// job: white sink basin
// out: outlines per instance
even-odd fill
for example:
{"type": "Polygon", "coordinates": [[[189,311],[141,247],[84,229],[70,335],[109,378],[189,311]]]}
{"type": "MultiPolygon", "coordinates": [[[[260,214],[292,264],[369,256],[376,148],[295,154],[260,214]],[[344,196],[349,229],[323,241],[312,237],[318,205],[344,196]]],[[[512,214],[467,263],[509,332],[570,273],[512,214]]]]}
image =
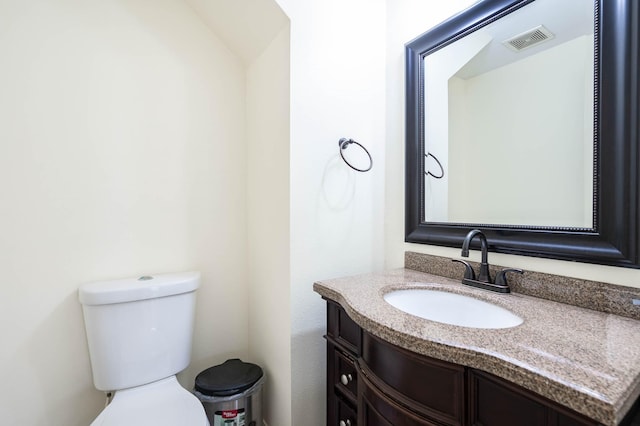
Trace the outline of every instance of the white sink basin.
{"type": "Polygon", "coordinates": [[[464,295],[429,289],[406,289],[393,291],[384,295],[384,300],[396,308],[407,313],[426,319],[452,325],[475,328],[490,329],[510,328],[520,325],[524,320],[506,309],[496,305],[464,295]]]}

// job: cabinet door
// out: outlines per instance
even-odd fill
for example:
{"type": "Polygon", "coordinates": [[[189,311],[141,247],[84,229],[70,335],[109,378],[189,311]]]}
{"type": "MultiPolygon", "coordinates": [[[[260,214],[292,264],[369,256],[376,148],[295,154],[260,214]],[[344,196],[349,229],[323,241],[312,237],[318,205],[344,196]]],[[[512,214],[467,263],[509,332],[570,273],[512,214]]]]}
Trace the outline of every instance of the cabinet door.
{"type": "Polygon", "coordinates": [[[363,332],[362,345],[362,356],[360,360],[360,369],[369,375],[369,380],[380,390],[403,406],[408,407],[425,418],[430,418],[439,424],[459,426],[463,424],[465,416],[464,367],[446,362],[429,358],[392,345],[366,332],[363,332]]]}
{"type": "Polygon", "coordinates": [[[575,416],[561,413],[557,413],[557,421],[556,426],[596,426],[600,424],[596,422],[591,420],[576,417],[575,416]]]}
{"type": "Polygon", "coordinates": [[[473,373],[471,374],[470,404],[471,426],[544,426],[548,425],[547,412],[545,406],[505,387],[488,377],[473,373]]]}
{"type": "Polygon", "coordinates": [[[475,370],[469,370],[469,384],[470,426],[596,426],[598,423],[579,414],[568,410],[532,392],[494,376],[475,370]]]}
{"type": "Polygon", "coordinates": [[[416,414],[401,406],[386,396],[375,387],[365,376],[361,375],[358,387],[358,418],[359,424],[369,426],[439,426],[438,424],[431,421],[416,414]]]}

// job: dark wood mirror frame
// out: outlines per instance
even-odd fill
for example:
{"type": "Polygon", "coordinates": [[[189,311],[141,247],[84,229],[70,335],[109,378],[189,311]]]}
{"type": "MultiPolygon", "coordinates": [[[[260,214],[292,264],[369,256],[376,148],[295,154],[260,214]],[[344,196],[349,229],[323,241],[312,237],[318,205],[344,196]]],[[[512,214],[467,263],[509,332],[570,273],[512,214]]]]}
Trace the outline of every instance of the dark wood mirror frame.
{"type": "Polygon", "coordinates": [[[424,222],[424,164],[423,57],[535,0],[483,0],[425,33],[406,45],[406,135],[405,242],[460,247],[465,236],[471,229],[479,228],[487,235],[490,250],[495,252],[636,268],[640,268],[639,244],[640,240],[640,107],[640,3],[636,0],[596,0],[594,7],[595,24],[594,139],[594,228],[588,229],[529,227],[477,224],[454,224],[439,222],[424,222]]]}

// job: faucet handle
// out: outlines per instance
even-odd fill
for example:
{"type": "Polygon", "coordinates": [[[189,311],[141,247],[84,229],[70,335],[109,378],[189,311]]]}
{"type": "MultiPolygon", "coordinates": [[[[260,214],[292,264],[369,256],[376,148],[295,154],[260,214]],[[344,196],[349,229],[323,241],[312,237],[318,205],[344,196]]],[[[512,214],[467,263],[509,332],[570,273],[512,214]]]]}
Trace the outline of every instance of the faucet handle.
{"type": "Polygon", "coordinates": [[[472,267],[467,261],[456,259],[452,259],[453,262],[457,262],[463,264],[465,267],[464,279],[476,280],[475,273],[472,267]]]}
{"type": "Polygon", "coordinates": [[[507,282],[506,275],[509,272],[513,272],[521,274],[523,274],[523,270],[515,268],[507,268],[500,271],[496,274],[495,283],[496,285],[500,285],[507,286],[507,282]]]}

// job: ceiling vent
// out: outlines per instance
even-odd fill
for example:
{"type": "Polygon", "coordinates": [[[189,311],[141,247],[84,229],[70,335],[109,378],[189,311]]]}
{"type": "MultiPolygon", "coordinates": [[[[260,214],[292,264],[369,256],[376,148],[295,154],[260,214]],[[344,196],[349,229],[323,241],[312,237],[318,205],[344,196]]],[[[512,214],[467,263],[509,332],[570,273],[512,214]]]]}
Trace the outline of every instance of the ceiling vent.
{"type": "Polygon", "coordinates": [[[504,41],[503,44],[511,50],[518,52],[534,46],[554,38],[554,34],[550,32],[547,28],[541,25],[504,41]]]}

